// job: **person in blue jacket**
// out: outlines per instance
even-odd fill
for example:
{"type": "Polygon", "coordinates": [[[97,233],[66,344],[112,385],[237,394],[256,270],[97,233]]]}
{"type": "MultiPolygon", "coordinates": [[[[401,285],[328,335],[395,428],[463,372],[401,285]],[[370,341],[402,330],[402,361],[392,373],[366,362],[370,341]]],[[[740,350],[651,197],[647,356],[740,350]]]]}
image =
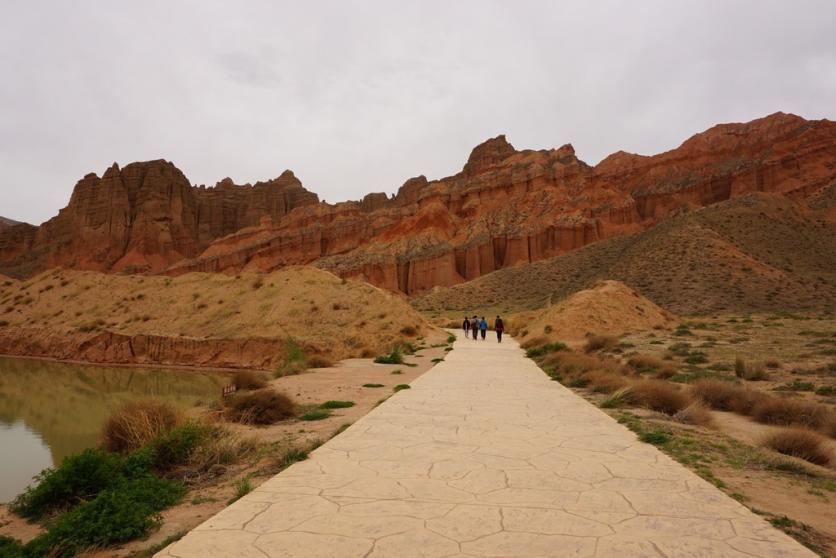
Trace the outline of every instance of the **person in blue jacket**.
{"type": "Polygon", "coordinates": [[[486,333],[488,328],[488,324],[484,316],[480,319],[482,320],[479,323],[479,327],[481,334],[481,336],[482,340],[486,340],[486,333]]]}

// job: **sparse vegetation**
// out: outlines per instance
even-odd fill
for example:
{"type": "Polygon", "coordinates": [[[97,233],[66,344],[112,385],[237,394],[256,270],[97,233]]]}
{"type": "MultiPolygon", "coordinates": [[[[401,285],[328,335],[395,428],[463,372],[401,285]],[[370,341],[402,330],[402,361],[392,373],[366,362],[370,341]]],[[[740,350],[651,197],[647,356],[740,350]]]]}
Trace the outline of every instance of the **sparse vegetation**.
{"type": "Polygon", "coordinates": [[[226,415],[229,420],[245,424],[262,425],[268,425],[295,417],[296,405],[288,396],[271,389],[262,389],[255,391],[237,394],[229,400],[226,415]]]}
{"type": "Polygon", "coordinates": [[[362,385],[362,387],[367,388],[379,388],[384,387],[384,385],[379,383],[367,383],[362,385]]]}
{"type": "Polygon", "coordinates": [[[832,458],[832,454],[826,446],[824,438],[819,434],[808,429],[800,428],[787,428],[768,436],[764,441],[764,445],[782,454],[802,459],[818,465],[828,465],[832,458]]]}
{"type": "Polygon", "coordinates": [[[146,445],[153,439],[181,423],[182,417],[178,411],[169,405],[158,401],[149,399],[127,403],[115,411],[107,420],[103,428],[103,447],[111,452],[126,452],[138,449],[146,445]]]}
{"type": "Polygon", "coordinates": [[[250,370],[240,370],[235,372],[232,379],[232,383],[236,386],[238,390],[256,390],[261,389],[267,386],[267,382],[263,375],[257,372],[250,370]]]}
{"type": "Polygon", "coordinates": [[[678,389],[675,385],[663,380],[645,380],[635,383],[632,387],[632,395],[637,403],[650,409],[672,415],[684,409],[689,405],[690,401],[687,395],[678,389]]]}
{"type": "Polygon", "coordinates": [[[331,416],[331,412],[327,409],[320,408],[318,409],[313,409],[304,413],[300,415],[299,419],[305,421],[314,421],[323,420],[331,416]]]}
{"type": "Polygon", "coordinates": [[[400,346],[395,346],[397,347],[393,347],[389,354],[385,355],[381,355],[375,358],[373,362],[380,364],[404,364],[403,355],[402,355],[400,346]]]}
{"type": "Polygon", "coordinates": [[[392,389],[396,392],[408,389],[411,389],[411,386],[407,384],[398,384],[392,389]]]}
{"type": "Polygon", "coordinates": [[[334,409],[349,408],[355,406],[355,403],[352,401],[330,400],[323,403],[318,407],[321,409],[334,409]]]}
{"type": "Polygon", "coordinates": [[[618,337],[607,335],[600,335],[592,334],[587,337],[587,340],[584,346],[584,350],[586,353],[590,353],[598,351],[608,351],[614,349],[618,344],[618,337]]]}

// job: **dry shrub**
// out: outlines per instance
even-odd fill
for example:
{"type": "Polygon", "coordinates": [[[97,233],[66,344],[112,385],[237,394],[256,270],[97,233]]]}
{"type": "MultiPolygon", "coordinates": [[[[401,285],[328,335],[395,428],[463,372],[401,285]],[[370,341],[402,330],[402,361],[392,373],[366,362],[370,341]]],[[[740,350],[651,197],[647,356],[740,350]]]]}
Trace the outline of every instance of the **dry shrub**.
{"type": "Polygon", "coordinates": [[[601,335],[597,335],[593,334],[588,336],[583,350],[588,353],[604,350],[610,350],[615,348],[618,344],[618,340],[615,336],[601,335]]]}
{"type": "Polygon", "coordinates": [[[189,458],[189,466],[198,471],[212,471],[214,466],[221,465],[228,465],[236,463],[255,454],[259,445],[258,441],[252,438],[243,438],[221,427],[215,426],[213,435],[209,436],[194,448],[189,458]]]}
{"type": "Polygon", "coordinates": [[[245,424],[267,425],[295,417],[296,405],[288,396],[271,389],[260,390],[236,395],[228,403],[226,415],[229,420],[245,424]]]}
{"type": "Polygon", "coordinates": [[[412,337],[417,335],[418,331],[414,326],[406,326],[402,328],[401,328],[400,332],[402,335],[412,337]]]}
{"type": "Polygon", "coordinates": [[[313,355],[307,359],[307,366],[312,369],[323,368],[328,368],[333,366],[334,364],[332,360],[324,356],[320,355],[313,355]]]}
{"type": "Polygon", "coordinates": [[[769,435],[762,444],[785,455],[799,458],[818,465],[827,465],[832,460],[832,452],[826,447],[824,438],[815,432],[802,428],[788,428],[769,435]]]}
{"type": "Polygon", "coordinates": [[[658,358],[651,355],[641,354],[637,354],[630,357],[628,361],[628,364],[641,371],[654,371],[659,369],[668,364],[658,358]]]}
{"type": "Polygon", "coordinates": [[[752,409],[752,416],[756,421],[768,424],[787,425],[796,424],[814,428],[819,428],[828,425],[832,418],[831,414],[828,408],[822,405],[808,402],[776,397],[765,397],[752,409]]]}
{"type": "Polygon", "coordinates": [[[520,346],[524,349],[528,349],[541,346],[546,344],[549,340],[544,337],[533,337],[523,342],[520,346]]]}
{"type": "Polygon", "coordinates": [[[687,394],[683,393],[674,385],[663,380],[647,380],[635,383],[632,388],[633,397],[637,403],[658,412],[662,412],[669,415],[673,415],[687,407],[691,401],[687,394]]]}
{"type": "Polygon", "coordinates": [[[249,370],[238,370],[233,376],[232,380],[233,382],[239,390],[256,390],[261,389],[267,386],[267,381],[263,375],[257,372],[249,370]]]}
{"type": "Polygon", "coordinates": [[[669,378],[677,373],[676,367],[672,364],[652,355],[639,354],[632,356],[627,363],[639,372],[649,372],[653,373],[660,378],[669,378]]]}
{"type": "Polygon", "coordinates": [[[606,393],[611,393],[625,387],[627,383],[622,376],[599,370],[584,373],[584,378],[588,379],[589,385],[593,392],[606,393]]]}
{"type": "Polygon", "coordinates": [[[553,367],[564,375],[578,375],[595,370],[613,373],[621,373],[621,367],[619,363],[612,359],[603,359],[584,354],[565,351],[560,351],[546,354],[542,361],[543,365],[553,367]]]}
{"type": "Polygon", "coordinates": [[[759,381],[766,380],[768,376],[763,362],[754,362],[748,363],[739,357],[736,357],[735,362],[735,375],[739,378],[751,381],[759,381]]]}
{"type": "Polygon", "coordinates": [[[182,422],[182,416],[176,409],[169,404],[153,400],[141,400],[127,403],[115,411],[108,419],[103,428],[103,447],[107,450],[113,452],[128,452],[144,446],[160,434],[173,428],[182,422]]]}
{"type": "Polygon", "coordinates": [[[703,379],[692,384],[691,391],[693,396],[713,409],[724,411],[730,411],[748,415],[757,404],[768,397],[762,393],[721,380],[703,379]]]}
{"type": "Polygon", "coordinates": [[[673,419],[681,423],[707,427],[713,426],[713,418],[709,410],[700,403],[694,403],[679,411],[673,415],[673,419]]]}

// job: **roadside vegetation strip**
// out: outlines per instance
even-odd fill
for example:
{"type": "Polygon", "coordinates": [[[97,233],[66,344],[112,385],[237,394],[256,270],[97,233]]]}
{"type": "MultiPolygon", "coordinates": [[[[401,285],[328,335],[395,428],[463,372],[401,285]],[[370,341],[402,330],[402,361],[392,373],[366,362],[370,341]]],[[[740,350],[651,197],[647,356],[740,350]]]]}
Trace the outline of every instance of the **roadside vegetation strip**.
{"type": "MultiPolygon", "coordinates": [[[[211,475],[217,466],[223,467],[269,455],[275,448],[236,436],[222,426],[187,420],[165,404],[151,401],[126,404],[109,418],[103,432],[103,447],[117,449],[88,449],[68,457],[56,469],[45,469],[30,486],[10,504],[10,511],[19,516],[42,524],[45,530],[25,545],[9,537],[0,537],[0,557],[5,558],[73,557],[91,548],[103,549],[145,537],[160,526],[162,511],[182,501],[190,487],[181,479],[211,475]]],[[[272,469],[277,472],[296,462],[307,458],[308,449],[290,447],[277,451],[272,469]]],[[[236,480],[233,501],[252,490],[251,473],[236,480]]]]}
{"type": "MultiPolygon", "coordinates": [[[[578,353],[567,349],[552,351],[553,343],[527,346],[527,354],[554,380],[573,388],[585,388],[582,394],[636,433],[641,441],[655,446],[741,502],[749,500],[745,495],[731,490],[716,466],[750,470],[759,474],[765,471],[782,477],[792,484],[806,484],[810,493],[823,495],[836,491],[836,474],[815,465],[828,465],[836,458],[828,448],[824,435],[836,436],[836,415],[824,405],[808,401],[778,397],[747,385],[745,381],[760,381],[763,366],[738,359],[736,367],[729,366],[725,371],[737,371],[736,377],[702,378],[689,385],[675,383],[676,365],[653,356],[637,354],[621,356],[617,349],[578,353]],[[707,428],[715,425],[710,409],[735,412],[761,423],[786,427],[763,438],[760,447],[754,447],[707,428]]],[[[770,517],[775,525],[817,552],[824,552],[823,536],[802,523],[758,510],[752,510],[770,517]]],[[[695,353],[687,343],[679,343],[672,347],[684,361],[695,353]]],[[[813,384],[796,381],[782,389],[814,390],[813,384]]]]}

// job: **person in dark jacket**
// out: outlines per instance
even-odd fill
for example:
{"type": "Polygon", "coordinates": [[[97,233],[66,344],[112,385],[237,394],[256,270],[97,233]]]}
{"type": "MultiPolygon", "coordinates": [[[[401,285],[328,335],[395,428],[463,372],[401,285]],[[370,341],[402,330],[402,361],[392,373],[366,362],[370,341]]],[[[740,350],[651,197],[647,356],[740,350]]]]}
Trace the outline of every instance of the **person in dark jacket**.
{"type": "Polygon", "coordinates": [[[471,330],[473,340],[478,340],[479,334],[479,321],[478,316],[474,315],[471,320],[471,330]]]}
{"type": "Polygon", "coordinates": [[[488,324],[484,316],[480,320],[479,324],[479,328],[481,332],[481,336],[482,340],[486,340],[486,333],[488,328],[488,324]]]}
{"type": "Polygon", "coordinates": [[[502,339],[502,335],[504,331],[504,325],[503,321],[500,316],[496,316],[495,325],[494,330],[495,328],[498,343],[501,343],[502,339]]]}
{"type": "Polygon", "coordinates": [[[462,324],[462,328],[464,331],[465,337],[468,338],[470,329],[470,322],[466,315],[462,324]]]}

